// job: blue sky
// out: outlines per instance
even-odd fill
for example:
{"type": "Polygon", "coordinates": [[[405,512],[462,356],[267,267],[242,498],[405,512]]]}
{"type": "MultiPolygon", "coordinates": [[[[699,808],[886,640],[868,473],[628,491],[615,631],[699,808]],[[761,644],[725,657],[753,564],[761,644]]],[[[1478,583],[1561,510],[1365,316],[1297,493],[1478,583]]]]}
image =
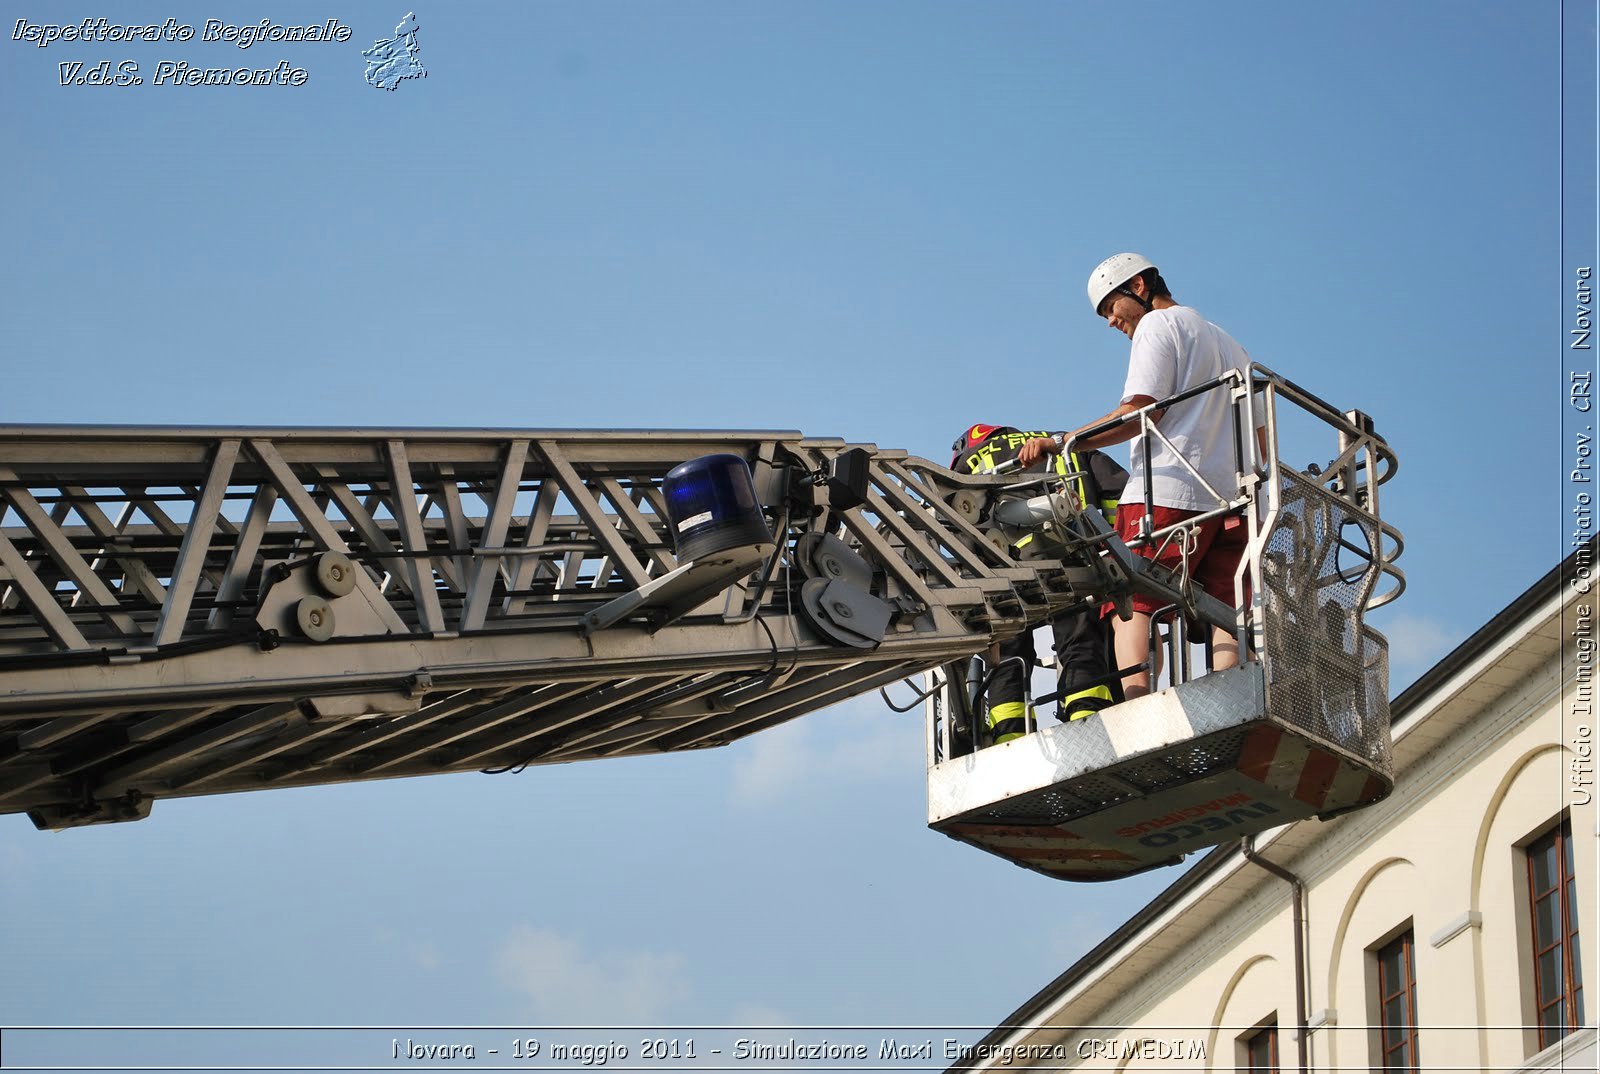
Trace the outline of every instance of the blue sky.
{"type": "MultiPolygon", "coordinates": [[[[1384,511],[1407,534],[1408,595],[1376,624],[1391,633],[1398,689],[1554,565],[1566,546],[1559,484],[1569,275],[1558,259],[1558,18],[1554,3],[1143,4],[1123,11],[1086,3],[482,3],[417,8],[426,77],[385,93],[364,84],[361,50],[392,31],[407,7],[340,2],[206,7],[176,1],[117,6],[118,20],[345,22],[349,43],[31,43],[11,40],[12,19],[68,23],[107,12],[75,4],[10,4],[0,50],[0,138],[5,143],[0,343],[8,373],[0,420],[21,422],[795,429],[943,457],[955,432],[974,421],[1072,428],[1116,404],[1128,345],[1089,312],[1082,281],[1108,253],[1138,249],[1160,263],[1178,298],[1229,329],[1257,358],[1338,405],[1366,409],[1403,459],[1384,511]],[[309,72],[302,87],[173,87],[147,84],[161,59],[228,67],[291,63],[309,72]],[[57,63],[137,61],[144,86],[60,86],[57,63]]],[[[1172,870],[1099,888],[1051,883],[926,832],[919,723],[869,698],[708,754],[167,803],[139,824],[45,836],[20,817],[0,818],[0,958],[6,1024],[994,1023],[1176,876],[1172,870]]]]}

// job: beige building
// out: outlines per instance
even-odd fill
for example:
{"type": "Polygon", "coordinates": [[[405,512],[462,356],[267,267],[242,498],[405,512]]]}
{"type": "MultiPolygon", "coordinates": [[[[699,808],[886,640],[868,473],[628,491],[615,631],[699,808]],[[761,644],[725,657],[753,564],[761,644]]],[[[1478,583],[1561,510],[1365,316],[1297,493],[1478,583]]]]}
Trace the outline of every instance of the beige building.
{"type": "Polygon", "coordinates": [[[1593,618],[1600,587],[1584,594],[1592,559],[1573,557],[1519,598],[1402,694],[1393,703],[1396,787],[1388,800],[1329,822],[1307,820],[1267,832],[1250,850],[1236,843],[1212,851],[1156,899],[992,1031],[951,1069],[1378,1070],[1596,1069],[1596,809],[1594,802],[1593,618]]]}

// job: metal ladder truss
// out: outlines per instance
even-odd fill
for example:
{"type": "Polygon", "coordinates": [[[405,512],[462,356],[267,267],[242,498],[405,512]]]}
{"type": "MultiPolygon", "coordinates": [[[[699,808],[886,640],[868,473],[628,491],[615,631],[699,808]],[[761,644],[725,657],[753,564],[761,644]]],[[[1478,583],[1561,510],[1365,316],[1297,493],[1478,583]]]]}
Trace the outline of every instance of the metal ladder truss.
{"type": "Polygon", "coordinates": [[[142,818],[154,799],[679,751],[717,746],[970,654],[1083,600],[1059,561],[1020,562],[990,542],[963,510],[997,480],[960,476],[901,452],[784,432],[720,432],[11,426],[0,430],[0,812],[27,812],[41,829],[142,818]],[[773,539],[682,565],[675,559],[662,477],[678,463],[719,452],[746,459],[773,539]]]}
{"type": "Polygon", "coordinates": [[[1395,599],[1404,589],[1401,534],[1379,516],[1379,487],[1396,473],[1397,459],[1360,411],[1342,412],[1258,364],[1128,416],[1150,438],[1161,436],[1153,416],[1205,390],[1228,393],[1237,466],[1235,486],[1216,490],[1215,515],[1238,514],[1248,526],[1249,542],[1230,606],[1191,587],[1184,567],[1168,572],[1132,554],[1132,547],[1188,540],[1181,527],[1147,534],[1124,544],[1097,515],[1051,489],[1018,484],[975,511],[997,543],[1009,543],[1032,527],[1073,570],[1075,585],[1116,603],[1125,594],[1144,591],[1167,603],[1169,686],[1086,719],[1050,726],[998,746],[986,743],[980,668],[951,663],[926,701],[930,827],[1028,868],[1071,881],[1111,879],[1180,860],[1187,853],[1310,816],[1327,818],[1374,803],[1393,789],[1385,638],[1364,623],[1365,612],[1395,599]],[[1209,674],[1189,666],[1186,620],[1231,631],[1250,657],[1238,668],[1209,674]],[[1320,462],[1294,467],[1280,460],[1281,421],[1333,433],[1334,453],[1320,462]],[[1252,430],[1265,429],[1264,458],[1252,430]]]}

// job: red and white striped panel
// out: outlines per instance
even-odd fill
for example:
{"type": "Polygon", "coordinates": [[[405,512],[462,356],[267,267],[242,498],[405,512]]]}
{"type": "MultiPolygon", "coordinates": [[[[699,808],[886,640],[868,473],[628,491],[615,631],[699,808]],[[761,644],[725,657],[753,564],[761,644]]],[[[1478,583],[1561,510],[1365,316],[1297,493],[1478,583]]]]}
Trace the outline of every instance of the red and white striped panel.
{"type": "Polygon", "coordinates": [[[1307,806],[1314,813],[1330,812],[1377,800],[1387,792],[1389,784],[1370,770],[1337,754],[1321,749],[1300,736],[1273,724],[1255,727],[1246,737],[1237,766],[1241,774],[1307,806]]]}

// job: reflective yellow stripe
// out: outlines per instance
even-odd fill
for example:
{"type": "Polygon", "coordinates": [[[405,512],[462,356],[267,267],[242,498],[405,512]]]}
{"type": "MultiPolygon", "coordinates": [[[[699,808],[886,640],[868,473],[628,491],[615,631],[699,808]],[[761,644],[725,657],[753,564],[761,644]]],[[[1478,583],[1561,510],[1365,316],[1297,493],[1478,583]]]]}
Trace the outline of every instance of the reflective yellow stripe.
{"type": "Polygon", "coordinates": [[[1075,702],[1083,700],[1095,700],[1111,704],[1114,699],[1109,686],[1099,685],[1064,696],[1059,700],[1063,711],[1067,713],[1069,720],[1079,720],[1094,714],[1101,706],[1086,706],[1077,711],[1072,711],[1075,702]]]}
{"type": "MultiPolygon", "coordinates": [[[[1079,474],[1073,481],[1079,502],[1087,507],[1089,503],[1085,478],[1091,471],[1090,464],[1075,451],[1072,455],[1072,469],[1079,474]]],[[[1099,508],[1111,524],[1115,525],[1117,512],[1120,506],[1118,497],[1104,496],[1098,502],[1099,508]]],[[[1061,466],[1062,456],[1057,456],[1058,472],[1064,474],[1068,471],[1061,466]]]]}
{"type": "Polygon", "coordinates": [[[989,709],[988,716],[991,727],[1007,719],[1024,718],[1028,715],[1028,705],[1024,702],[1008,702],[995,705],[989,709]]]}
{"type": "Polygon", "coordinates": [[[1083,459],[1076,451],[1072,455],[1072,469],[1077,471],[1078,476],[1072,480],[1075,485],[1075,491],[1079,504],[1086,508],[1089,503],[1084,477],[1088,470],[1083,459]]]}
{"type": "Polygon", "coordinates": [[[1028,726],[1028,718],[1032,715],[1031,706],[1019,701],[1002,703],[991,707],[988,713],[988,722],[996,743],[1006,742],[1022,737],[1026,733],[1028,726]]]}

